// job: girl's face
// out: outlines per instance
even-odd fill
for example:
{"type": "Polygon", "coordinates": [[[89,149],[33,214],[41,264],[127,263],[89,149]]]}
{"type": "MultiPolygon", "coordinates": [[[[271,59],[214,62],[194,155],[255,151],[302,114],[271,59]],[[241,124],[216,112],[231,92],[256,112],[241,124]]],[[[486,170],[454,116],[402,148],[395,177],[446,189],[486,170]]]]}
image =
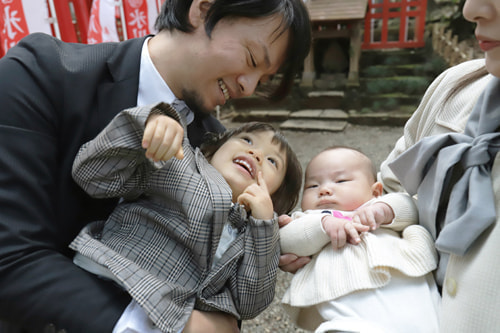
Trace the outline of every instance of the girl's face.
{"type": "Polygon", "coordinates": [[[496,77],[500,77],[500,0],[467,0],[464,5],[463,12],[464,17],[469,21],[477,24],[475,31],[475,34],[481,48],[485,52],[486,67],[489,72],[496,77]]]}
{"type": "Polygon", "coordinates": [[[233,193],[233,202],[236,202],[238,197],[248,186],[257,182],[257,176],[260,171],[271,195],[279,188],[284,179],[287,168],[286,162],[287,158],[285,150],[280,148],[280,142],[272,142],[274,132],[270,131],[260,131],[250,133],[242,132],[230,138],[215,152],[211,159],[211,164],[216,170],[220,172],[231,188],[233,193]]]}

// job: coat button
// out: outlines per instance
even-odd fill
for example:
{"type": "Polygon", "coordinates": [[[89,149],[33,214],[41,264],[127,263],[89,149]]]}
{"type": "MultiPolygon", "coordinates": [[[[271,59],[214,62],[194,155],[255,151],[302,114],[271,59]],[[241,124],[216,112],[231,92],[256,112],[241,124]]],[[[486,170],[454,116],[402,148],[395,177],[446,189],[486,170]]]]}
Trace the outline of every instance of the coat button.
{"type": "Polygon", "coordinates": [[[447,278],[445,284],[446,289],[447,293],[451,296],[455,296],[457,291],[457,283],[455,279],[451,278],[447,278]]]}

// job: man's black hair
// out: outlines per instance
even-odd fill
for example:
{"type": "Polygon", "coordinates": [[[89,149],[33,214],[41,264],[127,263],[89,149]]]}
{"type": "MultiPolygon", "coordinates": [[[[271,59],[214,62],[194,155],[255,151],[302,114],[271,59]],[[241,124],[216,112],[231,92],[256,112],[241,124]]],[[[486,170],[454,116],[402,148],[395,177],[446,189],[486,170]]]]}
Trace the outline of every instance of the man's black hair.
{"type": "MultiPolygon", "coordinates": [[[[209,38],[213,29],[220,20],[226,18],[261,18],[281,14],[283,19],[278,34],[289,31],[289,42],[285,60],[280,72],[283,76],[279,85],[267,98],[276,101],[283,99],[290,91],[293,85],[295,77],[301,70],[305,59],[309,52],[311,44],[311,27],[308,12],[302,0],[214,0],[207,14],[204,27],[209,38]]],[[[155,27],[158,31],[165,30],[179,30],[185,32],[191,32],[194,28],[189,22],[188,14],[193,0],[166,0],[163,5],[155,23],[155,27]]]]}

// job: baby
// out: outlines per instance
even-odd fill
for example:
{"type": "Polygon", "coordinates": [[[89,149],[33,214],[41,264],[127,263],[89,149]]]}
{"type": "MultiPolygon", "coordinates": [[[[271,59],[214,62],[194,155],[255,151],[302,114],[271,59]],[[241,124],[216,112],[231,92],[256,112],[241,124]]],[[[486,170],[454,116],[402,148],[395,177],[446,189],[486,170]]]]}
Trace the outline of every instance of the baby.
{"type": "Polygon", "coordinates": [[[382,196],[383,187],[376,179],[376,172],[370,159],[359,151],[348,147],[331,147],[321,152],[310,161],[305,172],[305,181],[301,206],[302,211],[292,214],[291,221],[280,229],[280,242],[282,253],[293,253],[300,256],[313,256],[311,262],[298,270],[282,300],[283,305],[293,321],[300,327],[317,332],[415,332],[438,332],[438,312],[440,298],[431,272],[436,268],[437,258],[432,238],[424,228],[413,224],[417,222],[417,212],[412,198],[404,194],[389,194],[382,196]]]}

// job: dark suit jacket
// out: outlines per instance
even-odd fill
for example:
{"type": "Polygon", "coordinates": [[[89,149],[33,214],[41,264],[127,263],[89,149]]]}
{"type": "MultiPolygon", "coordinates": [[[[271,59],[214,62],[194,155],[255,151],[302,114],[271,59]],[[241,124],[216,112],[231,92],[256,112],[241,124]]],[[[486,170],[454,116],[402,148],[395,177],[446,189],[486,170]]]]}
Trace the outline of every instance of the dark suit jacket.
{"type": "MultiPolygon", "coordinates": [[[[91,221],[106,218],[116,201],[91,199],[72,181],[70,169],[80,145],[96,136],[120,110],[136,105],[141,49],[145,38],[129,40],[121,43],[110,43],[91,45],[64,43],[45,34],[32,34],[25,38],[0,61],[0,319],[22,324],[33,332],[40,332],[42,327],[49,323],[69,332],[110,332],[131,298],[121,289],[74,266],[68,245],[84,225],[91,221]]],[[[198,145],[206,131],[223,131],[223,126],[212,117],[197,116],[187,132],[193,145],[198,145]]]]}

